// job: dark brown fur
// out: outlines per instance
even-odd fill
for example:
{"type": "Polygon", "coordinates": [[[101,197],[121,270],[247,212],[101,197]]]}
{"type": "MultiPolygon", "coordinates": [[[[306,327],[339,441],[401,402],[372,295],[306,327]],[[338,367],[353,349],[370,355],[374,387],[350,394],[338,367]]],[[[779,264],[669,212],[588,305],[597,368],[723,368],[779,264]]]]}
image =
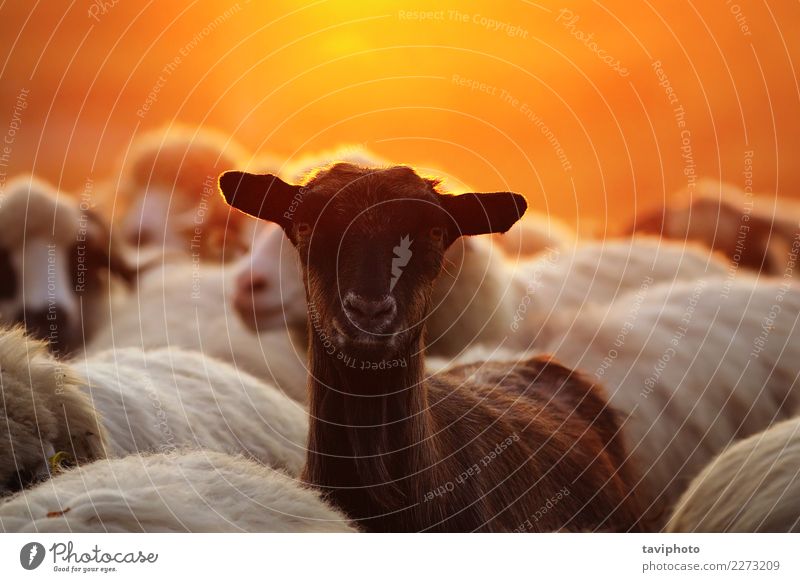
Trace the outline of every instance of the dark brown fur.
{"type": "Polygon", "coordinates": [[[505,231],[524,211],[524,200],[508,193],[445,196],[408,168],[368,169],[341,163],[319,174],[301,190],[275,178],[230,172],[219,181],[224,195],[237,208],[281,224],[300,253],[310,308],[310,426],[307,463],[301,478],[324,491],[329,499],[368,532],[465,531],[642,530],[640,502],[632,492],[637,481],[629,466],[618,423],[601,390],[581,376],[542,356],[517,362],[482,362],[426,378],[422,353],[424,320],[430,308],[431,288],[440,269],[444,250],[458,235],[505,231]],[[346,322],[342,297],[351,289],[363,296],[386,297],[386,290],[397,302],[396,330],[388,335],[356,330],[346,322]],[[391,289],[391,249],[405,232],[413,241],[414,258],[391,289]],[[364,362],[403,362],[380,370],[364,369],[364,362]],[[290,215],[283,211],[298,197],[301,201],[290,215]]]}
{"type": "MultiPolygon", "coordinates": [[[[310,443],[304,480],[323,489],[331,500],[367,531],[470,531],[641,530],[640,506],[630,491],[637,480],[629,467],[617,420],[600,389],[566,368],[541,356],[521,362],[486,362],[473,366],[461,366],[424,381],[417,360],[408,372],[394,374],[398,392],[371,402],[344,394],[343,381],[370,382],[367,374],[348,379],[312,357],[315,380],[312,384],[310,443]],[[541,512],[563,489],[567,491],[548,512],[541,512]],[[474,370],[481,375],[481,382],[466,380],[474,370]],[[332,373],[336,388],[325,388],[332,373]],[[490,457],[496,446],[503,448],[500,454],[490,457]]],[[[375,379],[386,385],[388,379],[385,374],[375,379]]]]}

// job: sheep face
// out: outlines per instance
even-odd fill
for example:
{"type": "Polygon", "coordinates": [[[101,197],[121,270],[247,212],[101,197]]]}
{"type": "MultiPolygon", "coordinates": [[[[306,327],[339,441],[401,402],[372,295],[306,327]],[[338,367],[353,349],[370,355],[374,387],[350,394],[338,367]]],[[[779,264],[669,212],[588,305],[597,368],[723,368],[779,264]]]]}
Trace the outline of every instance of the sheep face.
{"type": "Polygon", "coordinates": [[[298,251],[303,271],[312,335],[336,351],[371,360],[391,357],[414,347],[420,340],[434,282],[441,268],[444,252],[459,236],[506,231],[525,212],[526,204],[522,196],[510,193],[443,195],[436,190],[436,182],[422,178],[408,167],[397,166],[385,169],[366,168],[347,163],[339,163],[320,172],[303,187],[289,185],[275,176],[228,172],[220,178],[220,188],[227,201],[244,212],[279,224],[298,251]]]}
{"type": "Polygon", "coordinates": [[[127,264],[119,249],[112,243],[108,228],[92,211],[81,209],[48,185],[31,179],[20,179],[9,186],[9,192],[0,210],[0,321],[7,324],[22,323],[33,336],[49,341],[52,350],[62,354],[71,352],[82,345],[83,335],[87,322],[83,321],[83,309],[91,305],[105,290],[106,275],[111,271],[131,281],[135,273],[127,264]]]}
{"type": "Polygon", "coordinates": [[[239,255],[246,248],[245,237],[252,234],[249,228],[251,221],[240,215],[231,216],[216,196],[216,178],[221,170],[236,164],[245,157],[241,147],[212,130],[180,129],[148,133],[138,139],[120,171],[121,196],[122,202],[129,205],[125,211],[122,227],[123,237],[132,247],[163,249],[182,252],[205,259],[220,260],[239,255]]]}
{"type": "Polygon", "coordinates": [[[292,244],[281,229],[275,225],[266,225],[266,229],[260,233],[250,253],[239,261],[235,268],[235,286],[233,294],[233,305],[239,316],[249,328],[257,332],[287,326],[291,328],[305,328],[307,317],[307,307],[304,288],[297,255],[292,244]]]}
{"type": "Polygon", "coordinates": [[[183,249],[186,241],[190,240],[195,226],[195,206],[187,204],[184,198],[177,196],[173,201],[169,187],[154,186],[143,190],[141,195],[135,200],[122,222],[122,232],[125,239],[131,246],[140,247],[158,246],[167,249],[183,249]]]}

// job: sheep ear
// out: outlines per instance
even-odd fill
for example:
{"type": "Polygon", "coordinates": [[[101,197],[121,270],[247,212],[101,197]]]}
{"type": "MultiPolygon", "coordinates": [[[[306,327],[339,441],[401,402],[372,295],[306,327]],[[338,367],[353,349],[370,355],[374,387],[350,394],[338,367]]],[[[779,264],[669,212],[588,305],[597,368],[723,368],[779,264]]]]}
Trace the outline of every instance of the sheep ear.
{"type": "Polygon", "coordinates": [[[120,277],[127,285],[132,286],[138,275],[138,270],[131,262],[118,236],[112,234],[104,219],[94,209],[90,208],[84,211],[89,226],[87,239],[92,246],[99,261],[99,265],[107,268],[111,274],[120,277]]]}
{"type": "Polygon", "coordinates": [[[510,192],[498,192],[494,193],[470,193],[458,195],[441,195],[442,207],[452,220],[459,235],[464,236],[506,232],[520,219],[527,209],[527,202],[522,195],[510,192]]]}
{"type": "Polygon", "coordinates": [[[219,179],[219,187],[223,196],[228,204],[249,215],[278,224],[288,231],[292,224],[292,213],[291,209],[294,199],[299,193],[301,187],[288,184],[276,176],[269,174],[262,175],[236,171],[229,171],[222,174],[219,179]]]}

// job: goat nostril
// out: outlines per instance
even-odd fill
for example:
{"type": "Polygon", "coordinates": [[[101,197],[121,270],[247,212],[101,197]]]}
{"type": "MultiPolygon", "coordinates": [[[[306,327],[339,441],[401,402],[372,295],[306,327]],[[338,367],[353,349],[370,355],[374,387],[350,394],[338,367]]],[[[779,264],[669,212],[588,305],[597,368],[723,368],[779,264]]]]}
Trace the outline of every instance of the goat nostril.
{"type": "Polygon", "coordinates": [[[396,315],[396,301],[390,296],[385,296],[378,300],[372,300],[361,297],[353,293],[348,293],[343,302],[344,309],[350,318],[363,323],[388,323],[396,315]]]}
{"type": "Polygon", "coordinates": [[[363,309],[364,303],[358,300],[354,297],[348,295],[344,301],[344,307],[347,312],[353,315],[358,316],[365,316],[366,314],[363,309]]]}

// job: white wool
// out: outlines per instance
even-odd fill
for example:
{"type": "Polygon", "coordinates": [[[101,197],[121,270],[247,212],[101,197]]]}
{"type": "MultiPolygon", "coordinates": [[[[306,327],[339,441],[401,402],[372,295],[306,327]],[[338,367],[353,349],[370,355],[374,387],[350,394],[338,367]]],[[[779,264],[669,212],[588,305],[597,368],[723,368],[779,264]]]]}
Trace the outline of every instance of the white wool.
{"type": "Polygon", "coordinates": [[[276,389],[229,365],[198,353],[174,348],[165,348],[144,352],[137,348],[126,348],[102,353],[72,364],[77,376],[84,380],[82,390],[88,395],[108,434],[108,453],[115,457],[143,451],[163,451],[191,447],[247,455],[269,465],[286,469],[290,474],[298,475],[304,463],[308,425],[307,413],[302,405],[280,393],[276,389]]]}
{"type": "Polygon", "coordinates": [[[0,532],[54,532],[85,533],[108,532],[355,532],[346,518],[323,501],[318,493],[277,471],[248,460],[208,451],[195,451],[101,460],[61,474],[48,481],[0,502],[0,532]]]}
{"type": "Polygon", "coordinates": [[[69,365],[60,363],[48,352],[45,343],[26,336],[21,328],[7,329],[0,327],[0,494],[26,485],[30,480],[49,475],[47,459],[59,451],[67,452],[77,462],[87,462],[104,456],[106,434],[85,394],[80,389],[82,380],[69,365]]]}
{"type": "Polygon", "coordinates": [[[666,529],[673,532],[800,532],[800,416],[777,424],[765,431],[752,436],[731,446],[714,459],[692,482],[677,504],[666,529]]]}
{"type": "Polygon", "coordinates": [[[427,321],[429,342],[439,340],[443,345],[442,349],[428,343],[431,355],[456,355],[476,344],[515,350],[544,347],[561,333],[565,324],[580,320],[582,310],[607,305],[641,287],[689,281],[704,277],[724,277],[728,272],[728,265],[703,247],[647,239],[594,242],[563,248],[546,248],[532,260],[504,256],[485,238],[476,237],[458,240],[446,255],[449,262],[438,280],[433,293],[433,309],[427,321]]]}
{"type": "Polygon", "coordinates": [[[486,237],[462,237],[453,243],[445,255],[443,269],[435,283],[431,297],[431,309],[426,320],[426,349],[428,354],[436,356],[456,356],[474,344],[499,345],[505,343],[510,333],[510,324],[519,303],[519,286],[513,276],[513,267],[500,249],[486,237]]]}
{"type": "Polygon", "coordinates": [[[566,252],[576,244],[576,232],[562,221],[545,214],[538,213],[528,210],[523,218],[517,222],[505,234],[493,234],[491,239],[498,244],[503,252],[511,258],[525,259],[533,257],[543,252],[557,250],[566,252]]]}
{"type": "Polygon", "coordinates": [[[48,459],[56,453],[66,453],[69,460],[82,463],[105,457],[119,457],[134,453],[200,448],[245,455],[299,475],[305,460],[308,420],[305,408],[271,386],[227,364],[201,354],[172,347],[144,352],[137,348],[114,350],[73,361],[58,361],[39,343],[18,330],[0,330],[0,385],[3,405],[0,411],[0,493],[48,474],[48,459]]]}
{"type": "Polygon", "coordinates": [[[568,366],[593,375],[609,390],[611,404],[629,417],[624,427],[635,458],[657,496],[668,503],[674,502],[694,476],[719,452],[734,440],[765,429],[776,420],[792,415],[800,398],[796,388],[800,356],[800,290],[785,281],[760,281],[741,277],[737,280],[713,279],[659,285],[633,292],[609,306],[584,310],[578,319],[562,318],[563,332],[544,348],[568,366]]]}
{"type": "Polygon", "coordinates": [[[145,350],[160,347],[177,347],[197,351],[232,364],[237,368],[273,385],[295,400],[304,401],[306,396],[306,351],[295,346],[286,329],[254,335],[230,309],[227,290],[230,270],[225,267],[179,260],[173,260],[140,276],[138,287],[125,302],[113,305],[109,326],[102,331],[86,350],[91,353],[113,348],[137,347],[145,350]]]}
{"type": "Polygon", "coordinates": [[[520,280],[531,285],[533,294],[538,292],[540,304],[579,307],[585,303],[603,304],[611,302],[619,296],[637,288],[650,278],[652,284],[677,281],[687,281],[705,277],[725,276],[728,272],[727,264],[701,246],[681,244],[652,238],[637,238],[592,242],[581,244],[566,252],[559,250],[548,252],[533,261],[518,263],[520,280]]]}
{"type": "Polygon", "coordinates": [[[563,314],[572,314],[567,323],[580,320],[581,311],[599,305],[608,305],[631,292],[661,284],[670,284],[707,277],[724,277],[728,272],[728,265],[703,247],[645,238],[584,243],[567,250],[548,250],[532,261],[515,263],[515,273],[522,290],[509,332],[508,345],[524,349],[546,345],[561,332],[565,323],[563,314]]]}

